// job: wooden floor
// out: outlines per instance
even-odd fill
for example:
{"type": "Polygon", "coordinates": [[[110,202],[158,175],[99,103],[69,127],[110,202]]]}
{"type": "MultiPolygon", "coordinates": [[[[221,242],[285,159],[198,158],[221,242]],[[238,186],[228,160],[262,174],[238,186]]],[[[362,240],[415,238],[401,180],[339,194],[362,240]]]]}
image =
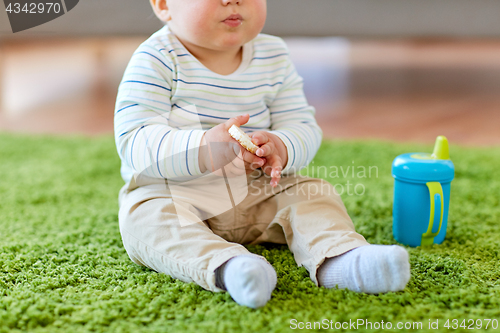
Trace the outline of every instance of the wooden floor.
{"type": "MultiPolygon", "coordinates": [[[[405,40],[379,41],[352,41],[340,38],[319,38],[315,39],[289,38],[287,42],[298,71],[304,78],[304,87],[309,103],[316,107],[316,115],[326,138],[374,138],[399,141],[432,143],[437,135],[446,135],[451,143],[474,146],[500,145],[500,41],[405,40]]],[[[35,41],[27,41],[0,45],[0,130],[9,132],[100,135],[113,133],[113,112],[118,84],[132,53],[144,38],[115,38],[111,39],[94,39],[35,41]]]]}

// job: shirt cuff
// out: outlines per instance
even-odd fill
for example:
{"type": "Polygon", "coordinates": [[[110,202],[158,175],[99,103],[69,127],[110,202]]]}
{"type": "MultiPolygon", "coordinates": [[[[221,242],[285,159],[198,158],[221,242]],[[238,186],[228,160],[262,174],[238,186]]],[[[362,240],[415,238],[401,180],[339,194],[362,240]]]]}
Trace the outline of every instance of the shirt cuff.
{"type": "Polygon", "coordinates": [[[187,160],[188,170],[191,176],[198,176],[202,175],[199,165],[199,150],[201,145],[201,141],[203,136],[206,131],[204,130],[192,130],[190,134],[189,141],[187,147],[187,160]]]}

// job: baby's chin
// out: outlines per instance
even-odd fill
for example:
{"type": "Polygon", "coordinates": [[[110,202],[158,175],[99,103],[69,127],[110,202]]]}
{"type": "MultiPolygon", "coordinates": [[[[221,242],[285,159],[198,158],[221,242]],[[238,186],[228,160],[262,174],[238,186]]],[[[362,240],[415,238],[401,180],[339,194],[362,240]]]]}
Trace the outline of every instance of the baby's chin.
{"type": "Polygon", "coordinates": [[[217,41],[217,46],[221,49],[233,49],[239,47],[240,47],[251,40],[257,36],[255,35],[256,36],[250,35],[252,36],[241,34],[224,34],[218,38],[217,41]]]}

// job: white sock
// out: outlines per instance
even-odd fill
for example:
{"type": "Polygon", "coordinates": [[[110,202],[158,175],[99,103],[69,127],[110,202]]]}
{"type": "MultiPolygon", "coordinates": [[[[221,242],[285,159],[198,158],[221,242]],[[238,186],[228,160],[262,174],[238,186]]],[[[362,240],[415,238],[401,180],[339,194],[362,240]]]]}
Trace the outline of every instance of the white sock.
{"type": "Polygon", "coordinates": [[[410,278],[410,272],[409,255],[405,248],[397,245],[366,245],[351,250],[341,255],[326,259],[324,263],[318,269],[317,276],[319,285],[328,288],[334,288],[337,284],[339,289],[348,289],[352,291],[373,294],[383,293],[391,291],[399,291],[404,289],[410,278]]]}
{"type": "Polygon", "coordinates": [[[232,258],[216,269],[216,285],[220,288],[228,291],[234,301],[241,305],[247,306],[253,308],[258,308],[264,306],[269,300],[277,282],[277,276],[275,270],[269,263],[254,255],[239,255],[232,258]]]}

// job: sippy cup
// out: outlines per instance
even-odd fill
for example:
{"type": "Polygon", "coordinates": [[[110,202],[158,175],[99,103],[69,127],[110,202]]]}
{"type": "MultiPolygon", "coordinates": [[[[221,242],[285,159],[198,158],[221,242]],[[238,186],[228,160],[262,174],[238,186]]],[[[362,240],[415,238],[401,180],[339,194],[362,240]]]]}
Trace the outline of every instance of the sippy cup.
{"type": "Polygon", "coordinates": [[[437,136],[433,154],[423,153],[410,153],[399,155],[392,163],[392,174],[394,178],[393,229],[394,238],[400,243],[414,247],[423,245],[440,244],[445,240],[450,196],[450,184],[454,177],[454,166],[449,157],[448,140],[443,136],[437,136]]]}

